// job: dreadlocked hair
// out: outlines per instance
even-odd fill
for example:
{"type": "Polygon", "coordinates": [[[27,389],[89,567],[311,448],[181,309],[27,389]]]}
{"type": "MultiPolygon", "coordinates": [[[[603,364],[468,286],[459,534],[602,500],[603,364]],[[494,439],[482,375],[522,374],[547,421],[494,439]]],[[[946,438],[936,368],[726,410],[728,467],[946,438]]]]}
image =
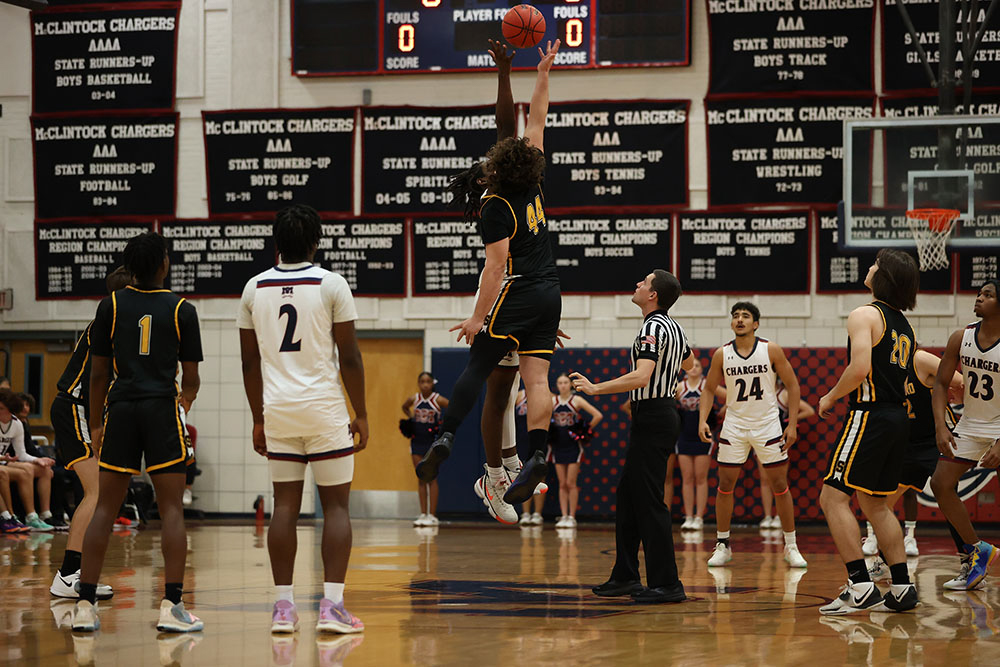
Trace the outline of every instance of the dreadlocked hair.
{"type": "Polygon", "coordinates": [[[119,266],[106,276],[106,287],[109,294],[110,294],[129,285],[132,281],[132,277],[128,270],[123,266],[119,266]]]}
{"type": "Polygon", "coordinates": [[[322,226],[320,217],[316,210],[306,205],[293,205],[280,210],[276,215],[274,229],[274,237],[277,249],[284,263],[296,263],[306,261],[318,245],[322,234],[322,226]]]}
{"type": "Polygon", "coordinates": [[[452,204],[463,207],[463,216],[467,221],[472,221],[478,218],[480,206],[480,199],[486,187],[479,181],[484,177],[483,162],[476,162],[469,168],[450,177],[450,181],[446,190],[453,195],[452,204]]]}
{"type": "Polygon", "coordinates": [[[123,263],[125,268],[134,278],[138,284],[147,284],[153,281],[167,256],[167,244],[165,238],[156,232],[147,232],[134,237],[129,240],[123,252],[123,263]]]}
{"type": "Polygon", "coordinates": [[[545,158],[543,153],[531,145],[526,138],[510,137],[497,142],[489,151],[487,155],[486,176],[487,184],[492,192],[498,194],[515,194],[525,192],[539,183],[545,167],[545,158]]]}

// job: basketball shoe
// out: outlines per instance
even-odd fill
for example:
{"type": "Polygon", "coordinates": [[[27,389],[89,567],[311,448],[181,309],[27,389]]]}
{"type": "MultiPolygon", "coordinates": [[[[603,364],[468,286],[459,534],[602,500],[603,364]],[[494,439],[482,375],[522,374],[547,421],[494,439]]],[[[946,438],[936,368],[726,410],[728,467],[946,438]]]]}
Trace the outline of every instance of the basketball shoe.
{"type": "Polygon", "coordinates": [[[511,483],[508,475],[504,475],[495,485],[491,480],[487,471],[477,481],[474,487],[475,494],[482,499],[492,517],[503,524],[512,525],[516,524],[519,519],[513,506],[504,500],[504,494],[511,483]]]}
{"type": "Polygon", "coordinates": [[[186,610],[183,601],[176,604],[167,599],[162,599],[160,607],[160,615],[156,628],[162,632],[197,632],[203,630],[204,626],[203,621],[186,610]]]}
{"type": "Polygon", "coordinates": [[[356,617],[345,609],[343,601],[336,603],[324,597],[320,602],[319,617],[316,628],[317,632],[333,632],[342,634],[359,633],[364,631],[364,624],[356,617]]]}
{"type": "Polygon", "coordinates": [[[883,596],[873,582],[867,582],[855,583],[848,581],[839,594],[832,602],[818,609],[822,615],[844,615],[868,610],[882,603],[883,596]]]}

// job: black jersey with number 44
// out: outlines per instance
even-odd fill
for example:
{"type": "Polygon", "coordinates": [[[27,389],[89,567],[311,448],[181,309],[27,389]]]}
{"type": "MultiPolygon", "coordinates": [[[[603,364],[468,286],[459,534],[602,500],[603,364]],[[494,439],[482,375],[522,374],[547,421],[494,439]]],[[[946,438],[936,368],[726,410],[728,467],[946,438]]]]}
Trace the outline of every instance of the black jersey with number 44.
{"type": "Polygon", "coordinates": [[[480,233],[486,245],[506,238],[510,240],[505,272],[508,279],[512,278],[559,282],[543,207],[544,197],[540,185],[535,185],[526,192],[517,194],[498,194],[487,192],[483,195],[479,223],[480,233]]]}
{"type": "Polygon", "coordinates": [[[91,330],[91,349],[94,356],[112,357],[115,379],[108,393],[108,402],[135,400],[160,397],[175,397],[178,392],[176,381],[179,361],[199,362],[203,359],[196,308],[185,299],[165,289],[145,289],[129,286],[115,292],[100,303],[91,330]]]}
{"type": "MultiPolygon", "coordinates": [[[[906,398],[905,386],[915,347],[913,330],[903,313],[881,301],[874,301],[868,305],[877,309],[883,321],[884,329],[882,336],[873,343],[871,353],[871,369],[860,385],[850,396],[850,408],[864,410],[876,405],[893,405],[902,406],[906,398]]],[[[848,360],[851,356],[851,344],[849,339],[848,344],[848,360]]]]}

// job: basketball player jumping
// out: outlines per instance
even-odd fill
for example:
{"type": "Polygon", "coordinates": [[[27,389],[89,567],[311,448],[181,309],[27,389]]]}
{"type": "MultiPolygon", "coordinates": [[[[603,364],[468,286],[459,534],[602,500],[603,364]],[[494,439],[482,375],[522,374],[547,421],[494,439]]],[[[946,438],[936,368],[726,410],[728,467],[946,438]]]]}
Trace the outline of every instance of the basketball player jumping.
{"type": "Polygon", "coordinates": [[[796,442],[800,391],[795,374],[781,347],[776,343],[757,337],[760,315],[758,308],[751,302],[736,302],[731,309],[731,326],[736,338],[715,351],[700,403],[699,434],[703,442],[711,442],[711,430],[707,422],[720,381],[726,384],[727,407],[718,447],[719,479],[716,501],[717,545],[707,564],[713,567],[726,565],[732,558],[730,527],[733,510],[733,494],[741,469],[752,449],[764,466],[781,522],[785,541],[784,558],[792,567],[806,567],[807,563],[797,548],[794,518],[794,504],[788,484],[788,449],[796,442]],[[782,379],[788,392],[789,419],[787,427],[782,431],[775,389],[776,374],[782,379]]]}
{"type": "Polygon", "coordinates": [[[312,467],[324,513],[322,548],[324,583],[316,631],[354,634],[364,630],[364,624],[344,607],[345,581],[352,543],[348,498],[354,470],[354,453],[367,447],[368,431],[363,362],[355,334],[356,309],[350,288],[343,276],[312,265],[322,234],[321,219],[309,206],[294,205],[277,212],[273,232],[281,263],[251,279],[244,289],[237,320],[240,333],[244,385],[253,418],[253,450],[267,457],[274,491],[274,507],[268,532],[268,548],[276,593],[271,629],[273,633],[295,633],[299,620],[293,597],[293,573],[297,546],[296,531],[307,463],[312,467]],[[356,417],[351,422],[340,381],[341,376],[356,417]]]}
{"type": "MultiPolygon", "coordinates": [[[[847,319],[849,362],[836,385],[821,399],[818,412],[821,419],[829,418],[837,400],[850,394],[850,410],[827,469],[819,501],[850,579],[837,598],[819,609],[822,614],[842,615],[866,610],[905,611],[919,604],[915,587],[910,583],[900,525],[884,499],[896,491],[909,440],[909,419],[904,405],[905,387],[915,342],[913,331],[902,311],[914,308],[920,277],[915,260],[906,252],[885,248],[880,250],[863,283],[870,288],[874,301],[853,310],[847,319]],[[850,501],[856,493],[861,509],[871,523],[891,569],[892,584],[885,598],[871,580],[862,550],[859,528],[850,501]]],[[[941,369],[938,377],[951,377],[947,369],[941,369]]]]}
{"type": "Polygon", "coordinates": [[[987,576],[990,566],[1000,558],[1000,548],[979,539],[964,504],[955,492],[959,479],[971,467],[997,468],[1000,464],[1000,334],[1000,304],[998,300],[1000,280],[994,278],[982,286],[975,301],[974,312],[981,320],[955,332],[949,338],[937,375],[932,400],[936,429],[936,439],[941,455],[931,480],[932,489],[940,508],[963,540],[962,551],[969,556],[966,589],[972,590],[987,576]],[[947,429],[947,384],[960,360],[964,377],[964,410],[953,433],[947,429]]]}
{"type": "Polygon", "coordinates": [[[533,455],[512,483],[502,467],[488,466],[485,492],[488,498],[501,497],[508,505],[529,499],[548,470],[544,458],[551,407],[547,376],[550,357],[555,347],[561,308],[559,282],[548,234],[540,185],[544,171],[543,136],[548,104],[548,76],[559,46],[558,40],[543,50],[524,138],[505,138],[490,149],[484,170],[487,188],[479,214],[479,227],[486,249],[486,262],[473,315],[455,327],[459,339],[472,343],[470,362],[456,384],[451,403],[445,413],[441,435],[418,466],[417,475],[426,481],[436,478],[440,464],[450,455],[456,429],[471,409],[484,382],[503,357],[512,350],[517,350],[527,395],[529,438],[533,455]]]}

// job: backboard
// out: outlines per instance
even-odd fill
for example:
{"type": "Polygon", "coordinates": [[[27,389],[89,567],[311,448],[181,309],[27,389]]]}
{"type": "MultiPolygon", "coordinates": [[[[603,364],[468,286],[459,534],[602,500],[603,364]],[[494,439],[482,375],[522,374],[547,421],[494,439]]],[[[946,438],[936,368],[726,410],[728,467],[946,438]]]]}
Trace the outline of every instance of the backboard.
{"type": "Polygon", "coordinates": [[[1000,247],[1000,115],[921,116],[936,110],[934,106],[912,100],[883,100],[884,118],[844,120],[844,141],[843,200],[838,208],[839,244],[844,249],[873,250],[885,247],[915,248],[914,240],[905,218],[905,211],[920,208],[942,208],[959,210],[960,214],[948,244],[949,250],[962,252],[1000,247]]]}

